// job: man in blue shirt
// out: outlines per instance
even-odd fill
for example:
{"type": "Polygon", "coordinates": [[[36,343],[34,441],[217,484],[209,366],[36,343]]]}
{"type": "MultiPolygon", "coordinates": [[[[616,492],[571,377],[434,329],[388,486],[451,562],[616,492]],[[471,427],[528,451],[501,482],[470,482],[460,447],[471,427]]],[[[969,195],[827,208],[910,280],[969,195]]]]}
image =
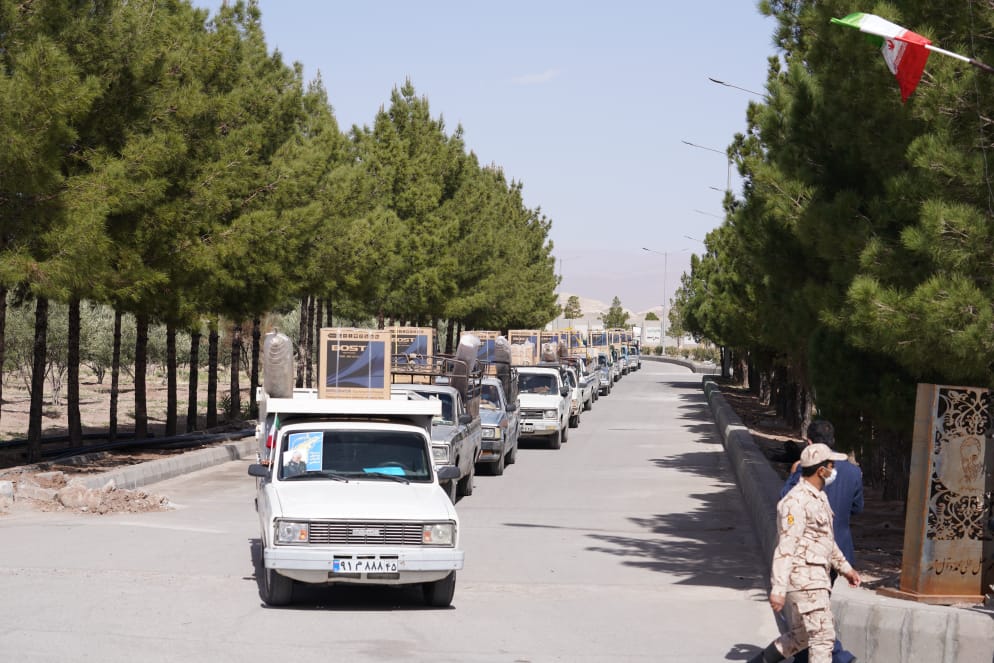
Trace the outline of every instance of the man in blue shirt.
{"type": "MultiPolygon", "coordinates": [[[[833,511],[833,529],[836,542],[849,564],[855,565],[854,545],[850,525],[850,517],[861,513],[864,507],[862,473],[858,466],[848,461],[837,461],[834,465],[835,478],[826,484],[824,491],[833,511]]],[[[816,420],[809,424],[806,435],[806,444],[823,443],[834,449],[835,442],[834,428],[828,420],[816,420]]],[[[781,499],[799,482],[801,471],[798,460],[792,467],[792,471],[781,492],[781,499]]],[[[836,640],[833,652],[833,663],[849,663],[855,660],[852,654],[842,649],[840,641],[836,640]]],[[[808,651],[804,650],[794,655],[794,663],[808,663],[808,651]]],[[[834,583],[835,575],[833,570],[832,580],[834,583]]]]}

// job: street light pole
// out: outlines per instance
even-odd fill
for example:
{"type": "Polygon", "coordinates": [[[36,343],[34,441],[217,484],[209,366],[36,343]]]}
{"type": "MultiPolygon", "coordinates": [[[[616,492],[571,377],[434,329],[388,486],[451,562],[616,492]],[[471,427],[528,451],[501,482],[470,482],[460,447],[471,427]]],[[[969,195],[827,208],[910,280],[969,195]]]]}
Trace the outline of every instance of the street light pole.
{"type": "Polygon", "coordinates": [[[731,181],[732,161],[727,152],[713,148],[696,144],[686,140],[681,140],[681,142],[689,146],[721,154],[725,156],[727,161],[726,191],[731,191],[731,181]]]}
{"type": "MultiPolygon", "coordinates": [[[[661,347],[665,353],[666,324],[667,320],[666,310],[668,302],[667,295],[668,260],[668,252],[662,252],[648,248],[642,247],[643,251],[659,254],[664,256],[663,294],[661,329],[661,347]]],[[[685,252],[687,249],[683,249],[685,252]]]]}

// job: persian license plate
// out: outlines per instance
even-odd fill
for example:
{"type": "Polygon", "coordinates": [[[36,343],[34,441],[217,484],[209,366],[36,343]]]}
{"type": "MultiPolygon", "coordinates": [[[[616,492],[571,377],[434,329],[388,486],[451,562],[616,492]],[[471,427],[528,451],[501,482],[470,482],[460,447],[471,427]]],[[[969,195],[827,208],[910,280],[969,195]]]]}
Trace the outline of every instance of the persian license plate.
{"type": "Polygon", "coordinates": [[[366,559],[351,559],[339,560],[333,560],[332,573],[387,573],[398,572],[398,560],[366,559]]]}
{"type": "Polygon", "coordinates": [[[527,433],[535,432],[534,431],[534,424],[529,422],[528,422],[522,424],[522,432],[527,433]]]}

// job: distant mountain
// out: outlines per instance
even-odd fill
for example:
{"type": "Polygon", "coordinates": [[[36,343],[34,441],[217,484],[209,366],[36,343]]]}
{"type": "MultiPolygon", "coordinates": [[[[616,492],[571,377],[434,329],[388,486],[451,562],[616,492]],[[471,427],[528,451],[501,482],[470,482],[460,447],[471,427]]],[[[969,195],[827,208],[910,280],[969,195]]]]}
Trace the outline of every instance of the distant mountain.
{"type": "MultiPolygon", "coordinates": [[[[600,316],[607,313],[610,308],[610,303],[605,303],[602,301],[577,295],[580,305],[580,309],[583,315],[576,321],[580,323],[589,323],[598,321],[600,316]]],[[[657,317],[661,317],[661,306],[653,307],[645,311],[635,312],[628,308],[623,306],[624,310],[629,313],[629,320],[633,323],[639,323],[644,321],[646,314],[650,311],[654,312],[657,317]]],[[[559,302],[560,306],[565,306],[568,300],[574,293],[563,292],[559,294],[559,302]]],[[[564,319],[560,316],[558,322],[563,323],[564,319]]]]}

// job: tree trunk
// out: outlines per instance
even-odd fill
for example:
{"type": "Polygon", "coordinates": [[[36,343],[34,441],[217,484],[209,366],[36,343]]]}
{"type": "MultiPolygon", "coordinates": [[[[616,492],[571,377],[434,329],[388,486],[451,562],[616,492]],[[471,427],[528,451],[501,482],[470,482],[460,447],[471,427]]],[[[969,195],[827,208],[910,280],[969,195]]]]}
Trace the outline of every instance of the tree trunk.
{"type": "Polygon", "coordinates": [[[80,335],[80,300],[76,296],[69,300],[68,309],[67,369],[68,388],[67,409],[69,441],[71,447],[82,447],[82,426],[81,422],[79,377],[80,355],[79,347],[80,335]]]}
{"type": "Polygon", "coordinates": [[[177,392],[177,367],[176,344],[176,330],[174,322],[167,322],[166,329],[167,388],[167,408],[165,426],[165,436],[174,436],[177,431],[177,417],[178,413],[177,392]]]}
{"type": "Polygon", "coordinates": [[[240,419],[241,410],[240,403],[240,386],[239,382],[241,350],[241,343],[242,330],[241,323],[235,323],[232,328],[230,367],[230,379],[229,406],[228,415],[229,421],[235,421],[240,419]]]}
{"type": "Polygon", "coordinates": [[[197,429],[198,409],[199,361],[199,350],[201,335],[199,328],[191,333],[190,360],[190,373],[188,389],[188,408],[186,420],[186,432],[192,432],[197,429]]]}
{"type": "Polygon", "coordinates": [[[326,308],[326,327],[333,327],[333,299],[328,297],[326,308]]]}
{"type": "Polygon", "coordinates": [[[219,337],[218,328],[218,320],[215,316],[210,322],[209,331],[208,362],[209,360],[208,375],[207,402],[207,413],[206,424],[208,429],[217,426],[217,394],[218,372],[219,337]]]}
{"type": "Polygon", "coordinates": [[[259,385],[260,369],[261,321],[257,316],[253,320],[251,368],[250,389],[249,397],[250,401],[249,409],[250,418],[256,418],[258,414],[257,393],[257,389],[259,385]]]}
{"type": "Polygon", "coordinates": [[[450,318],[447,322],[446,331],[445,354],[452,354],[453,348],[454,327],[455,323],[454,319],[450,318]]]}
{"type": "Polygon", "coordinates": [[[122,314],[119,309],[115,308],[112,356],[110,401],[109,410],[109,422],[108,441],[113,442],[117,439],[119,387],[120,369],[122,325],[122,314]]]}
{"type": "Polygon", "coordinates": [[[7,304],[7,296],[8,290],[6,286],[0,285],[0,420],[2,420],[3,386],[3,368],[5,360],[5,328],[7,304]]]}
{"type": "Polygon", "coordinates": [[[146,390],[147,368],[147,353],[149,318],[147,314],[141,313],[136,316],[136,336],[134,382],[135,439],[139,441],[145,439],[148,435],[147,396],[146,390]]]}
{"type": "Polygon", "coordinates": [[[36,312],[29,417],[27,459],[29,463],[35,463],[41,461],[41,444],[44,384],[47,361],[47,346],[48,300],[40,297],[36,303],[36,312]]]}
{"type": "Polygon", "coordinates": [[[306,319],[306,297],[302,297],[300,301],[298,336],[298,344],[296,380],[296,388],[304,388],[305,364],[306,359],[305,354],[307,332],[306,319]]]}
{"type": "Polygon", "coordinates": [[[307,340],[306,385],[308,389],[314,387],[313,375],[315,336],[313,332],[315,319],[315,296],[309,296],[307,302],[307,340]]]}

